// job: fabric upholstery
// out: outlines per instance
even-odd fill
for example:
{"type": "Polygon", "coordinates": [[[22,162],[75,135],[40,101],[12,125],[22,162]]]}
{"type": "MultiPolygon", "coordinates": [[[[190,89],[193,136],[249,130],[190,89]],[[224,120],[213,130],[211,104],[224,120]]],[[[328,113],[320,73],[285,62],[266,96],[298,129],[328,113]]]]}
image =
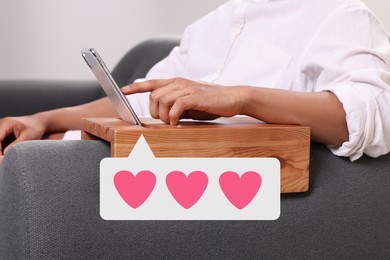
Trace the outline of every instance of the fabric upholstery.
{"type": "Polygon", "coordinates": [[[60,81],[38,80],[26,81],[28,80],[0,80],[0,117],[13,116],[18,116],[32,114],[42,111],[68,106],[72,106],[82,104],[96,99],[102,96],[101,88],[95,81],[60,81]]]}
{"type": "Polygon", "coordinates": [[[182,259],[191,258],[241,259],[250,258],[279,259],[309,258],[324,259],[384,259],[390,255],[390,224],[388,220],[390,213],[390,154],[376,159],[365,157],[354,163],[333,155],[322,145],[312,143],[310,174],[310,191],[302,194],[287,194],[282,196],[280,218],[275,221],[103,221],[99,214],[99,161],[110,154],[108,145],[99,141],[33,141],[18,144],[6,154],[0,173],[0,259],[132,259],[145,258],[152,259],[169,258],[182,259]]]}

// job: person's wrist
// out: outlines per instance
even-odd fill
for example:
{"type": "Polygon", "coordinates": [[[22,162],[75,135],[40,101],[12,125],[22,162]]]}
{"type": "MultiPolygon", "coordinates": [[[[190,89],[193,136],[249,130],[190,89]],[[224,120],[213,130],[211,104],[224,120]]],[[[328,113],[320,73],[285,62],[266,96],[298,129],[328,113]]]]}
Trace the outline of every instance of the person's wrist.
{"type": "Polygon", "coordinates": [[[238,89],[237,93],[238,93],[237,101],[238,105],[237,106],[239,109],[238,114],[243,115],[250,115],[250,109],[252,102],[252,96],[254,95],[253,91],[253,87],[247,86],[239,86],[238,89]]]}
{"type": "Polygon", "coordinates": [[[37,123],[44,133],[49,132],[50,132],[49,126],[50,126],[50,119],[47,114],[47,112],[41,112],[34,114],[30,116],[33,120],[33,121],[37,123]]]}

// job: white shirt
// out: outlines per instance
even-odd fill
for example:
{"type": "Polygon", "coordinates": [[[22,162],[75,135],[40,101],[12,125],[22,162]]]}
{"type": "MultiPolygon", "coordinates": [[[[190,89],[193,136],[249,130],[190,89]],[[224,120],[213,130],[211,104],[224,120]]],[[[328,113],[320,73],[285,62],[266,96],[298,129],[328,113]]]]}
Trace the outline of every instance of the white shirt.
{"type": "MultiPolygon", "coordinates": [[[[169,56],[153,67],[146,78],[163,78],[180,77],[226,85],[249,85],[305,92],[324,91],[332,91],[342,103],[345,110],[350,139],[340,147],[329,147],[334,154],[356,160],[364,153],[372,157],[376,157],[389,152],[390,148],[390,45],[384,27],[363,3],[357,0],[233,0],[227,2],[211,13],[192,24],[184,32],[180,46],[173,49],[169,56]]],[[[138,114],[146,116],[149,112],[149,102],[148,95],[141,95],[129,97],[138,114]]]]}
{"type": "MultiPolygon", "coordinates": [[[[247,85],[305,92],[332,91],[342,103],[345,110],[350,139],[340,147],[329,147],[334,154],[356,160],[364,153],[375,158],[390,151],[390,62],[390,47],[386,32],[382,25],[363,3],[357,0],[231,0],[191,25],[184,32],[180,46],[173,49],[169,56],[154,66],[147,75],[147,79],[180,77],[226,85],[247,85]]],[[[137,114],[149,115],[149,101],[148,94],[139,94],[128,97],[137,114]]]]}

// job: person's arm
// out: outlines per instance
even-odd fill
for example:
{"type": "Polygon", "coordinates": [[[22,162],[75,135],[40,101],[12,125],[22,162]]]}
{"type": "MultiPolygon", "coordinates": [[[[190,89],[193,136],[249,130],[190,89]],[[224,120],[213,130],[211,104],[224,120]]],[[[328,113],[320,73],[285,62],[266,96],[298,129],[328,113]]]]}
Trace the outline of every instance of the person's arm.
{"type": "Polygon", "coordinates": [[[0,159],[10,146],[16,143],[27,140],[41,139],[46,133],[55,133],[64,132],[68,130],[72,130],[81,129],[81,118],[88,117],[107,117],[118,116],[112,104],[107,97],[92,102],[77,106],[57,109],[38,113],[33,115],[20,117],[8,117],[0,120],[0,159]],[[14,141],[6,147],[2,147],[2,142],[12,135],[16,138],[14,141]]]}
{"type": "Polygon", "coordinates": [[[68,130],[81,130],[81,118],[92,117],[118,117],[118,115],[110,100],[107,98],[103,98],[92,102],[77,106],[64,108],[38,113],[34,115],[38,120],[42,122],[45,128],[45,133],[51,133],[64,132],[68,130]]]}
{"type": "Polygon", "coordinates": [[[338,146],[349,140],[349,134],[346,121],[346,115],[341,103],[333,93],[329,92],[297,92],[282,90],[263,88],[244,87],[242,90],[242,96],[241,101],[243,104],[241,114],[248,115],[262,120],[269,123],[295,124],[307,126],[311,127],[311,136],[313,140],[329,145],[338,146]]]}
{"type": "Polygon", "coordinates": [[[152,117],[157,118],[174,125],[178,124],[179,118],[186,117],[197,119],[211,119],[220,116],[229,117],[239,114],[253,117],[269,123],[305,125],[311,127],[312,139],[328,145],[339,146],[349,138],[344,109],[342,105],[334,94],[327,92],[306,93],[246,86],[223,87],[216,85],[182,79],[169,79],[165,80],[153,80],[135,84],[131,84],[121,89],[126,94],[150,91],[150,110],[152,117]]]}

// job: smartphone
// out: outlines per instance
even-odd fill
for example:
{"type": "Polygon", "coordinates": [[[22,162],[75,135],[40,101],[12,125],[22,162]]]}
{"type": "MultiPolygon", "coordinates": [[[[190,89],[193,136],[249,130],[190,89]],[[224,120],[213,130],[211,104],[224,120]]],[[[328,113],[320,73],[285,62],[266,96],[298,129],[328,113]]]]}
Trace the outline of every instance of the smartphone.
{"type": "Polygon", "coordinates": [[[132,124],[143,126],[140,120],[134,111],[131,105],[116,83],[111,74],[98,53],[94,48],[83,48],[81,51],[82,56],[92,71],[97,80],[100,84],[103,89],[114,106],[117,112],[122,119],[132,124]]]}

